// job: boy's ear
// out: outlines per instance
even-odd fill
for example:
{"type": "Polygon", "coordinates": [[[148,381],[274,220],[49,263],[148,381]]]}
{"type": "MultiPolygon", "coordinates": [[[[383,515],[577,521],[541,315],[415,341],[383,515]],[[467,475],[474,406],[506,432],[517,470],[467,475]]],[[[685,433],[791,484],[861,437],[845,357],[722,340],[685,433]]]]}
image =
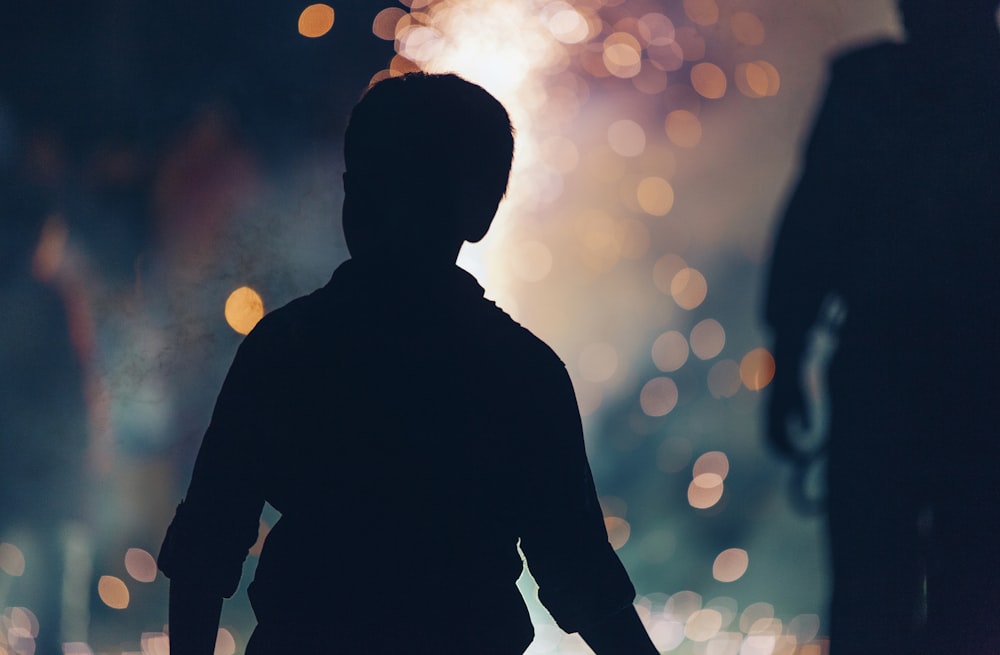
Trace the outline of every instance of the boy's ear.
{"type": "Polygon", "coordinates": [[[498,196],[496,189],[489,186],[482,181],[472,180],[458,188],[453,201],[456,216],[461,220],[461,235],[464,240],[473,243],[480,241],[487,233],[491,225],[503,196],[498,196]]]}

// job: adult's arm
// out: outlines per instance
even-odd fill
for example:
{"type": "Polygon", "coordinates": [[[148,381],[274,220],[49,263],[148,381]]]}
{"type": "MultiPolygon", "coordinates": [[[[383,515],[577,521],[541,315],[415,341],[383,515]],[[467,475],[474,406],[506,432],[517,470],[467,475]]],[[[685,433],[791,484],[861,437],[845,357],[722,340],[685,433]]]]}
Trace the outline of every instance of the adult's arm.
{"type": "Polygon", "coordinates": [[[851,59],[838,61],[832,68],[830,82],[816,116],[803,158],[800,175],[788,200],[777,228],[765,295],[764,318],[773,335],[772,351],[776,365],[775,376],[768,392],[766,418],[768,443],[780,454],[793,458],[799,455],[789,431],[789,418],[798,418],[808,427],[804,392],[801,380],[801,367],[809,341],[809,333],[819,317],[822,305],[832,292],[842,296],[844,279],[851,277],[850,245],[858,228],[863,229],[860,208],[867,206],[876,190],[871,188],[872,180],[862,172],[871,146],[863,138],[872,131],[865,99],[869,93],[863,90],[859,93],[854,64],[851,59]]]}

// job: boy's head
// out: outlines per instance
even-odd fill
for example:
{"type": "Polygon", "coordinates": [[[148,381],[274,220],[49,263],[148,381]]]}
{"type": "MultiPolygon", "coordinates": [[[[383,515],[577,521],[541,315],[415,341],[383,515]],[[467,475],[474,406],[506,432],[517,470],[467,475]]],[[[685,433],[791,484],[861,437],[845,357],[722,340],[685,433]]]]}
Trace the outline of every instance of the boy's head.
{"type": "Polygon", "coordinates": [[[509,117],[503,106],[484,89],[453,74],[436,75],[413,73],[380,81],[368,90],[351,114],[344,141],[345,173],[344,231],[353,257],[377,256],[439,258],[448,255],[452,261],[463,241],[477,241],[485,235],[507,186],[513,153],[513,135],[509,117]]]}

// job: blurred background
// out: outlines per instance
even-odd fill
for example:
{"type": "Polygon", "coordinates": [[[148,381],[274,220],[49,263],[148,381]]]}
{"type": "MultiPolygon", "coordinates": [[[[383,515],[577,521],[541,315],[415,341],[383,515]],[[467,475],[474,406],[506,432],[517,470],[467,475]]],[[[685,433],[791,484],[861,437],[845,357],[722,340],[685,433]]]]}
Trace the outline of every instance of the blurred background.
{"type": "MultiPolygon", "coordinates": [[[[154,568],[159,542],[185,487],[221,381],[241,339],[263,313],[324,284],[347,254],[340,226],[340,138],[350,109],[370,81],[412,70],[455,71],[486,87],[508,107],[518,133],[510,191],[489,236],[459,257],[502,308],[553,346],[573,375],[610,538],[636,582],[640,611],[660,651],[688,655],[825,653],[827,578],[822,517],[790,494],[794,475],[763,446],[761,401],[774,370],[759,312],[773,229],[799,169],[799,157],[834,53],[879,38],[900,38],[892,0],[409,0],[402,4],[350,0],[260,1],[56,0],[5,8],[0,41],[0,481],[0,655],[166,653],[167,582],[154,568]]],[[[226,605],[216,653],[241,654],[254,622],[244,593],[256,561],[251,554],[239,593],[226,605]]],[[[534,599],[528,576],[520,581],[539,628],[530,653],[586,653],[582,640],[562,634],[534,599]]],[[[401,586],[370,610],[390,621],[411,602],[401,586]]],[[[345,525],[343,537],[365,548],[364,530],[345,525]]],[[[399,139],[420,127],[399,116],[399,139]]],[[[268,508],[261,523],[262,540],[276,515],[268,508]]],[[[421,381],[398,379],[399,394],[421,381]]]]}

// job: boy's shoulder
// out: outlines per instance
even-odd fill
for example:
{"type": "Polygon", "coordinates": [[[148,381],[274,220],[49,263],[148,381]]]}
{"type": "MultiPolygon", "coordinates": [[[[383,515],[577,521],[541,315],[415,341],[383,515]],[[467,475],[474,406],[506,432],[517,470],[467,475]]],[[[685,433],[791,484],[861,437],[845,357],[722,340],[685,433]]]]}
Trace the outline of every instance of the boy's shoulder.
{"type": "Polygon", "coordinates": [[[565,365],[555,351],[543,340],[508,314],[505,310],[486,298],[480,299],[482,309],[493,329],[490,334],[491,340],[491,345],[505,351],[503,355],[513,357],[519,360],[527,359],[537,362],[550,364],[561,368],[565,365]]]}

